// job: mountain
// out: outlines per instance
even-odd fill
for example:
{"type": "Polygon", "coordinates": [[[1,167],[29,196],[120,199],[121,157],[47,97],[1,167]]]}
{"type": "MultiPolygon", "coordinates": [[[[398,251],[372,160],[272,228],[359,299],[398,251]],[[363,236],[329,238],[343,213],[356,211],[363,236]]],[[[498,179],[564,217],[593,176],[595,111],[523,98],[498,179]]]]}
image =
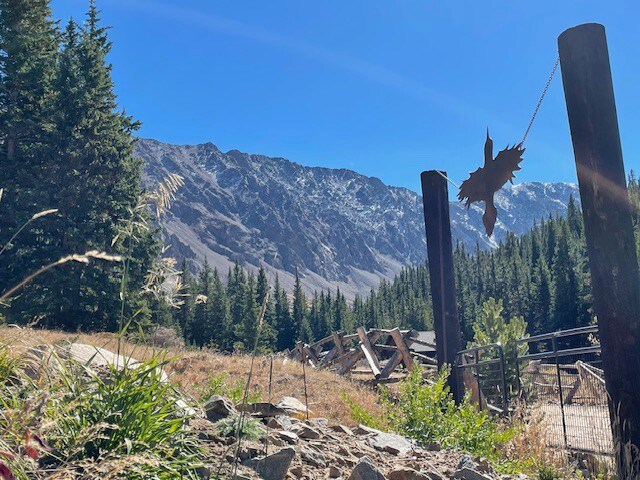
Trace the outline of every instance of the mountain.
{"type": "MultiPolygon", "coordinates": [[[[426,254],[421,196],[409,189],[384,185],[379,179],[362,175],[350,170],[303,166],[285,159],[245,153],[235,150],[222,152],[212,143],[193,145],[172,145],[149,139],[139,139],[135,152],[145,161],[145,183],[151,187],[171,173],[179,173],[186,183],[162,224],[173,257],[186,258],[195,266],[207,259],[224,276],[235,260],[251,270],[263,265],[272,278],[277,272],[284,287],[291,287],[297,269],[307,290],[339,288],[348,298],[376,287],[382,278],[392,278],[403,266],[425,261],[426,254]]],[[[454,238],[473,249],[477,242],[483,248],[494,248],[509,230],[519,235],[528,230],[535,220],[557,212],[564,213],[570,194],[578,197],[577,186],[565,183],[524,183],[504,188],[496,197],[499,216],[493,239],[486,238],[481,221],[482,210],[478,205],[467,209],[458,202],[451,202],[451,215],[454,238]]]]}

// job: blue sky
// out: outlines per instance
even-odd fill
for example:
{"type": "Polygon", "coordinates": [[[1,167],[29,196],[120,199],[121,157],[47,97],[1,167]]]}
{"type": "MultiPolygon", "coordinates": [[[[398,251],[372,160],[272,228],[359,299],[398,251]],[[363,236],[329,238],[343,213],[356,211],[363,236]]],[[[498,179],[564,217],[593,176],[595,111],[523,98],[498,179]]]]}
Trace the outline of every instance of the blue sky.
{"type": "MultiPolygon", "coordinates": [[[[101,0],[103,22],[111,27],[113,73],[121,105],[143,123],[141,135],[172,143],[214,142],[218,147],[284,157],[305,165],[349,168],[391,184],[419,190],[419,171],[434,168],[444,169],[458,183],[481,164],[485,131],[488,126],[497,148],[520,140],[557,55],[556,37],[566,28],[592,20],[606,25],[626,168],[640,170],[640,35],[638,2],[574,0],[535,1],[371,0],[283,0],[227,2],[208,0],[101,0]]],[[[558,71],[527,141],[527,151],[517,181],[575,181],[575,169],[560,75],[558,71]]],[[[55,17],[80,19],[87,8],[84,0],[52,0],[55,17]]]]}

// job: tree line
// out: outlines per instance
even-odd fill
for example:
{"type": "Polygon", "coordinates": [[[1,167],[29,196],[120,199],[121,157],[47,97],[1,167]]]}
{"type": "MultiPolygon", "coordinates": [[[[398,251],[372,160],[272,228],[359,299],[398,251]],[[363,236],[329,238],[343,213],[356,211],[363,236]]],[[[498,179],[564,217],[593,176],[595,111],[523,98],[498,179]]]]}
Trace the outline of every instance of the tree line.
{"type": "MultiPolygon", "coordinates": [[[[184,305],[159,323],[175,325],[183,334],[187,342],[200,346],[210,345],[225,351],[252,349],[255,342],[258,313],[267,291],[271,290],[258,347],[272,351],[292,348],[297,340],[309,342],[323,338],[338,330],[352,333],[357,326],[368,328],[410,328],[421,330],[432,328],[432,310],[428,264],[423,264],[405,268],[391,281],[384,280],[366,296],[356,296],[353,302],[348,302],[341,290],[316,292],[306,295],[297,274],[293,291],[289,293],[282,288],[277,277],[271,289],[262,268],[256,276],[243,270],[238,264],[228,271],[228,282],[223,282],[218,272],[206,264],[197,277],[185,272],[184,281],[188,295],[184,305]]],[[[531,335],[593,324],[591,286],[581,210],[574,198],[570,198],[565,216],[549,216],[536,223],[529,232],[519,237],[510,232],[494,250],[481,250],[478,246],[471,252],[460,242],[455,246],[454,257],[458,306],[464,342],[470,342],[479,336],[477,320],[487,317],[487,309],[498,300],[500,313],[492,316],[516,319],[519,330],[526,328],[531,335]]],[[[639,233],[640,187],[632,173],[629,182],[629,194],[633,206],[635,231],[639,233]]]]}

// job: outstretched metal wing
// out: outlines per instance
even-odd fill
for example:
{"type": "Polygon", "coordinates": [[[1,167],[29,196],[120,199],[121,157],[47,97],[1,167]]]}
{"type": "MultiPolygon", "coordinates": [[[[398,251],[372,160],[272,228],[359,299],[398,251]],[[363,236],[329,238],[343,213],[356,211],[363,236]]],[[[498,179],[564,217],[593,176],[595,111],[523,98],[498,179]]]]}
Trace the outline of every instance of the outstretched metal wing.
{"type": "Polygon", "coordinates": [[[515,171],[521,170],[520,163],[523,159],[522,157],[525,150],[520,144],[512,147],[507,147],[499,152],[487,170],[486,174],[493,193],[501,188],[505,185],[507,181],[513,183],[512,179],[515,178],[515,171]]]}
{"type": "Polygon", "coordinates": [[[485,200],[487,195],[486,168],[480,167],[474,172],[470,173],[470,177],[462,182],[457,196],[460,201],[465,201],[465,205],[468,207],[474,202],[485,200]]]}

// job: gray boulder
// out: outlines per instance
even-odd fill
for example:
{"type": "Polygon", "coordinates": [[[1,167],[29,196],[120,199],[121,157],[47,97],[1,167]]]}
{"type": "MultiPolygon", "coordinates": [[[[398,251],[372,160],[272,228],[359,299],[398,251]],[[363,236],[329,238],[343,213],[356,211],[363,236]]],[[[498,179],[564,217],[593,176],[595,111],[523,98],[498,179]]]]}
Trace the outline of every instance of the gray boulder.
{"type": "Polygon", "coordinates": [[[290,447],[281,450],[275,453],[259,459],[251,460],[247,465],[254,470],[265,480],[284,480],[296,453],[294,449],[290,447]]]}
{"type": "Polygon", "coordinates": [[[223,397],[218,395],[214,395],[205,403],[205,412],[208,420],[215,422],[232,415],[237,415],[238,413],[230,401],[223,397]]]}
{"type": "Polygon", "coordinates": [[[479,472],[478,471],[468,467],[464,467],[457,470],[454,474],[454,479],[459,480],[492,480],[492,477],[490,475],[486,475],[479,472]]]}
{"type": "Polygon", "coordinates": [[[385,476],[373,465],[369,457],[363,456],[359,461],[354,468],[347,480],[387,480],[385,476]]]}

